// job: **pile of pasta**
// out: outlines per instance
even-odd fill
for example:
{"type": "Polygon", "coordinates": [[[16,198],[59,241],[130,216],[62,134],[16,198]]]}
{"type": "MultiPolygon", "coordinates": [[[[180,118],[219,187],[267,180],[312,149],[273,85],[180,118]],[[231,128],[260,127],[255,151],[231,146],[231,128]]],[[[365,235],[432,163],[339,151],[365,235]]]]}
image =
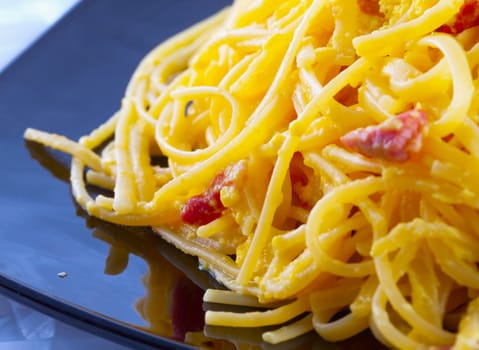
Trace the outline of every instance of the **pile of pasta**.
{"type": "Polygon", "coordinates": [[[75,142],[61,136],[27,128],[25,137],[71,154],[71,183],[75,199],[91,215],[113,223],[153,227],[160,236],[195,257],[229,290],[207,290],[204,301],[267,308],[249,312],[207,311],[206,324],[239,327],[277,326],[262,334],[265,342],[278,343],[314,330],[325,339],[338,342],[368,329],[385,345],[403,349],[428,349],[435,347],[478,349],[479,339],[479,101],[478,79],[479,55],[479,4],[470,0],[237,0],[229,7],[159,45],[146,56],[133,74],[118,112],[92,132],[75,142]],[[91,195],[89,184],[111,190],[111,195],[91,195]]]}

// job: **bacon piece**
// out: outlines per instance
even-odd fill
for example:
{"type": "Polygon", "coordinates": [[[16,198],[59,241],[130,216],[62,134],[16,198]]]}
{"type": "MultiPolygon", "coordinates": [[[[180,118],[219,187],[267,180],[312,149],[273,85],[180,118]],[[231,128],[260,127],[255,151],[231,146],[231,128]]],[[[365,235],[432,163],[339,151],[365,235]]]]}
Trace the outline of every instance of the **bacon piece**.
{"type": "Polygon", "coordinates": [[[415,153],[419,152],[422,146],[422,137],[427,121],[425,112],[420,110],[412,110],[400,114],[394,118],[389,119],[378,125],[371,126],[354,130],[346,134],[340,139],[342,143],[351,149],[371,158],[375,158],[389,161],[402,162],[407,161],[410,157],[411,153],[415,153]]]}
{"type": "Polygon", "coordinates": [[[438,31],[450,34],[457,34],[469,28],[479,25],[479,0],[465,0],[464,4],[460,9],[458,13],[449,22],[438,28],[438,31]]]}
{"type": "Polygon", "coordinates": [[[221,200],[221,193],[222,189],[231,190],[237,185],[237,180],[242,177],[245,171],[245,166],[244,162],[239,162],[226,168],[225,171],[219,173],[214,179],[204,193],[189,198],[186,203],[182,208],[180,215],[183,222],[195,225],[204,225],[220,217],[225,207],[221,200]]]}
{"type": "Polygon", "coordinates": [[[189,224],[200,225],[204,225],[220,217],[223,210],[225,209],[219,198],[219,193],[211,193],[207,192],[190,198],[187,202],[183,207],[181,211],[181,217],[182,221],[189,224]]]}
{"type": "Polygon", "coordinates": [[[371,15],[379,16],[381,15],[379,1],[377,0],[357,0],[357,3],[361,11],[366,14],[371,15]]]}

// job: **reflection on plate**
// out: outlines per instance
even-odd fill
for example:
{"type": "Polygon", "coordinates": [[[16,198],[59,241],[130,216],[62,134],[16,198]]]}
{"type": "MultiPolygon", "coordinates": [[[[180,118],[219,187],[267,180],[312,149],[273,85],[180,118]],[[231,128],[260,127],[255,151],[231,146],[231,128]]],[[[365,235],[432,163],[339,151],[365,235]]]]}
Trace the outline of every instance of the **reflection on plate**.
{"type": "Polygon", "coordinates": [[[203,309],[218,306],[202,304],[202,292],[209,287],[219,287],[209,274],[199,269],[197,259],[185,255],[162,240],[150,230],[119,227],[89,217],[75,205],[68,191],[68,157],[45,149],[39,145],[23,142],[22,135],[26,127],[36,127],[64,134],[75,139],[89,131],[117,107],[129,77],[141,57],[158,42],[214,12],[231,1],[227,0],[143,0],[140,4],[128,0],[100,1],[85,0],[30,50],[0,76],[0,115],[3,121],[0,137],[0,179],[3,185],[0,200],[0,240],[2,244],[0,255],[0,292],[74,325],[138,349],[174,349],[189,348],[186,343],[199,345],[205,348],[238,349],[250,348],[299,349],[378,348],[367,334],[342,344],[328,344],[312,333],[278,346],[265,345],[260,339],[261,330],[203,327],[203,309]],[[63,279],[58,276],[59,272],[67,272],[63,279]]]}
{"type": "MultiPolygon", "coordinates": [[[[221,288],[205,271],[198,270],[198,262],[196,258],[184,254],[154,234],[152,230],[145,228],[122,227],[96,219],[87,215],[72,199],[72,205],[76,207],[76,214],[83,218],[87,227],[92,230],[92,236],[108,244],[109,248],[105,258],[104,273],[108,275],[118,275],[127,269],[130,256],[134,255],[144,260],[147,266],[147,272],[141,276],[141,281],[131,281],[131,283],[142,283],[145,288],[145,295],[136,300],[133,307],[147,323],[143,326],[134,326],[139,329],[153,334],[183,342],[204,348],[229,348],[224,341],[216,340],[230,338],[231,342],[242,344],[260,345],[261,334],[258,329],[253,332],[249,330],[237,330],[225,327],[210,327],[203,332],[204,324],[204,313],[202,299],[204,291],[208,288],[221,288]]],[[[61,181],[68,182],[69,178],[68,165],[55,157],[55,153],[37,144],[30,142],[25,143],[33,159],[35,159],[55,177],[61,181]]]]}
{"type": "MultiPolygon", "coordinates": [[[[146,264],[147,268],[140,281],[131,281],[131,283],[142,283],[146,293],[135,301],[133,306],[136,311],[146,322],[143,326],[131,325],[140,330],[171,339],[203,347],[216,348],[215,342],[205,337],[202,332],[204,325],[204,313],[202,305],[202,298],[205,288],[216,286],[214,282],[207,273],[199,270],[197,260],[193,257],[184,255],[158,237],[150,230],[146,228],[140,228],[122,227],[105,222],[89,216],[72,200],[72,204],[76,209],[77,215],[83,218],[87,227],[92,230],[92,236],[108,244],[108,252],[105,257],[103,270],[106,275],[118,275],[123,273],[128,267],[129,258],[133,255],[142,259],[146,264]]],[[[69,171],[67,165],[57,158],[54,153],[40,145],[30,142],[25,143],[32,157],[48,170],[55,177],[65,182],[69,180],[69,171]]]]}
{"type": "MultiPolygon", "coordinates": [[[[141,277],[141,282],[145,288],[145,295],[135,301],[134,308],[146,322],[145,326],[134,326],[140,330],[206,349],[269,349],[273,350],[316,349],[353,349],[364,347],[377,349],[381,347],[370,334],[364,333],[350,340],[335,345],[320,339],[313,331],[298,338],[276,345],[268,344],[262,341],[262,333],[270,329],[266,326],[253,329],[211,326],[204,326],[204,310],[217,309],[221,306],[202,302],[203,292],[209,288],[223,288],[207,272],[200,270],[197,258],[186,255],[159,237],[151,229],[118,226],[89,216],[72,200],[72,204],[76,209],[76,213],[85,220],[86,226],[93,231],[92,236],[108,244],[109,250],[105,257],[104,273],[108,275],[118,275],[127,269],[130,256],[134,255],[145,261],[148,270],[141,277]]],[[[56,178],[67,183],[69,179],[68,165],[56,158],[54,152],[38,144],[27,142],[25,144],[31,155],[56,178]]],[[[131,283],[140,283],[140,281],[131,281],[131,283]]],[[[245,307],[243,311],[252,311],[245,307]]],[[[98,189],[90,188],[92,192],[98,189]]]]}

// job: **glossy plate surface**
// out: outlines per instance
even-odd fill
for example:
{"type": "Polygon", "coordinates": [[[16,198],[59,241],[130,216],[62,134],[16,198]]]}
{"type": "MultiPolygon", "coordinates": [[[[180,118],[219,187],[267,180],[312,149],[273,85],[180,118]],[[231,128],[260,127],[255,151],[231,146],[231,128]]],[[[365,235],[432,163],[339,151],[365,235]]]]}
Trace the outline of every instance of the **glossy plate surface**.
{"type": "MultiPolygon", "coordinates": [[[[0,182],[0,292],[72,324],[135,348],[189,348],[185,341],[212,347],[234,348],[232,343],[217,343],[216,338],[228,338],[233,341],[260,344],[259,334],[248,330],[209,329],[210,338],[203,336],[202,290],[215,284],[207,274],[198,270],[196,260],[180,253],[147,230],[119,228],[85,216],[72,199],[68,182],[68,157],[35,144],[25,143],[22,136],[25,128],[32,127],[65,135],[74,140],[88,133],[118,109],[127,82],[140,59],[158,43],[229,4],[228,0],[104,0],[100,1],[84,0],[25,54],[0,75],[0,182]]],[[[316,335],[310,334],[295,342],[279,348],[324,349],[337,347],[319,340],[316,335]]]]}
{"type": "MultiPolygon", "coordinates": [[[[174,330],[169,317],[178,298],[172,294],[174,288],[197,295],[190,307],[196,307],[201,322],[202,315],[200,289],[183,277],[183,273],[163,256],[170,247],[148,231],[128,232],[85,217],[72,200],[68,183],[68,157],[33,144],[25,144],[22,135],[27,126],[62,134],[75,139],[95,128],[117,109],[129,78],[141,58],[158,43],[229,4],[226,0],[185,1],[181,0],[144,0],[137,2],[124,0],[88,1],[82,2],[0,76],[0,155],[1,159],[0,228],[0,283],[2,292],[73,324],[118,340],[135,348],[151,346],[169,348],[176,344],[162,338],[181,339],[186,330],[201,330],[202,324],[176,324],[174,330]],[[62,278],[57,275],[64,272],[66,276],[62,278]]],[[[179,254],[180,260],[194,266],[195,261],[179,254]]]]}

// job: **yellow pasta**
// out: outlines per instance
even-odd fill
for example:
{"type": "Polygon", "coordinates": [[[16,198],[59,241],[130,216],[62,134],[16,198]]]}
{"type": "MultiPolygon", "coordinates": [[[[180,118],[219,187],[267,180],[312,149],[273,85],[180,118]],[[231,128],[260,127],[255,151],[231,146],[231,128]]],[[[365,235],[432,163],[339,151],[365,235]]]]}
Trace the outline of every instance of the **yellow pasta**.
{"type": "Polygon", "coordinates": [[[324,339],[334,341],[346,340],[369,328],[379,341],[398,349],[429,349],[433,348],[478,349],[479,331],[476,318],[479,288],[479,184],[479,0],[315,0],[260,1],[236,0],[231,6],[159,45],[142,60],[128,85],[119,111],[94,131],[77,141],[27,128],[24,137],[72,155],[71,183],[75,199],[91,216],[122,225],[151,226],[161,237],[186,253],[197,256],[201,265],[229,290],[208,290],[204,302],[257,308],[246,313],[207,310],[206,324],[239,327],[272,326],[263,336],[264,341],[276,344],[314,330],[324,339]],[[111,196],[93,196],[86,187],[88,183],[111,191],[111,196]],[[155,164],[160,156],[165,164],[155,164]]]}

